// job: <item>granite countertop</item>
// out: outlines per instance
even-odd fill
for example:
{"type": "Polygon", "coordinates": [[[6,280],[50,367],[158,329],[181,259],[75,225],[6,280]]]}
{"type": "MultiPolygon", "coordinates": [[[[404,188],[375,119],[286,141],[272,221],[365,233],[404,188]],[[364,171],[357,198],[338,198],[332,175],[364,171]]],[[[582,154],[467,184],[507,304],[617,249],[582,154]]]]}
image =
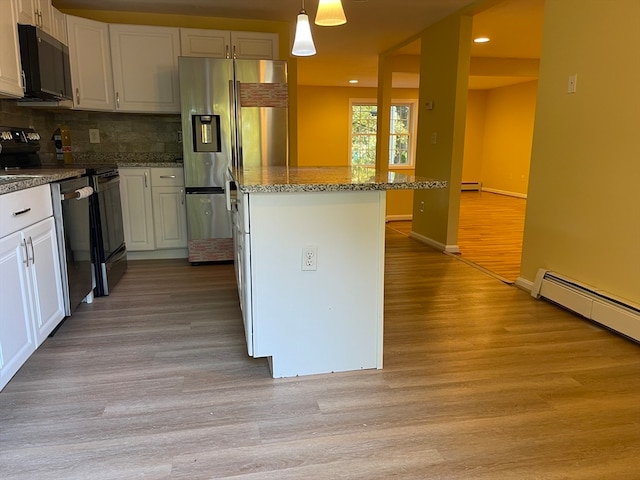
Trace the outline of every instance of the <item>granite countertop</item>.
{"type": "Polygon", "coordinates": [[[234,171],[233,175],[238,184],[238,188],[241,192],[248,193],[303,192],[319,192],[381,190],[431,189],[446,188],[448,182],[397,172],[385,172],[377,171],[373,168],[358,167],[268,167],[254,169],[250,168],[234,171]]]}
{"type": "Polygon", "coordinates": [[[46,184],[70,178],[79,177],[85,173],[85,168],[60,168],[50,167],[52,168],[23,169],[16,171],[2,171],[0,174],[0,195],[46,184]]]}

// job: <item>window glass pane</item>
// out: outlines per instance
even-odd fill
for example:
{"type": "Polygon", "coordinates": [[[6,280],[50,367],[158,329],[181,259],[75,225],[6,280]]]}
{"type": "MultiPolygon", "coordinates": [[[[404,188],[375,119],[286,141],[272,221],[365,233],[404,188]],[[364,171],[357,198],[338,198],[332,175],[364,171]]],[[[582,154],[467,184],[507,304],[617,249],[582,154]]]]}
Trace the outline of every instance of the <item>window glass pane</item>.
{"type": "Polygon", "coordinates": [[[377,117],[377,105],[352,105],[352,148],[351,161],[353,165],[375,165],[376,145],[377,117]]]}

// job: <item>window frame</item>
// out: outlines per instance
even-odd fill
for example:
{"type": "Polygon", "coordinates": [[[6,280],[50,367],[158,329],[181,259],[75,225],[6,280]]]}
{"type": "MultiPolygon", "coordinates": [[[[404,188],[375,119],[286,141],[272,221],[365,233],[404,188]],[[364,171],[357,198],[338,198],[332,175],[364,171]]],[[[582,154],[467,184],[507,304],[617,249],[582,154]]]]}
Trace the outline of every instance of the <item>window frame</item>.
{"type": "MultiPolygon", "coordinates": [[[[391,163],[391,149],[388,153],[387,164],[389,169],[415,169],[416,144],[418,99],[393,99],[391,102],[391,107],[405,105],[410,107],[409,124],[408,140],[407,145],[408,160],[407,164],[395,164],[391,163]]],[[[353,107],[357,105],[377,106],[377,99],[359,98],[350,98],[350,122],[351,126],[350,131],[349,156],[349,165],[352,165],[354,138],[353,126],[353,107]]],[[[389,143],[390,149],[393,144],[392,138],[398,135],[390,131],[389,134],[389,143]]],[[[366,164],[366,166],[375,167],[375,164],[366,164]]],[[[377,141],[377,130],[375,135],[377,141]]],[[[390,130],[392,125],[389,125],[390,130]]]]}

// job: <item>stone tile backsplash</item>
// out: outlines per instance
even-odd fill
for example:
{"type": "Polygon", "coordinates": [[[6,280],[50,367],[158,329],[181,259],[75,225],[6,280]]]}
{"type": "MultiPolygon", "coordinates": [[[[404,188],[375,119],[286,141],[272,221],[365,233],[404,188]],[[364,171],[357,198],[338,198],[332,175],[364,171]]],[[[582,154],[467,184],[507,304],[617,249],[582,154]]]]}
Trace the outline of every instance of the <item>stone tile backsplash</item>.
{"type": "Polygon", "coordinates": [[[182,157],[182,144],[178,142],[178,133],[181,129],[181,120],[179,114],[135,114],[108,112],[91,112],[62,109],[45,109],[19,106],[15,100],[0,100],[0,126],[33,127],[41,134],[41,159],[43,164],[56,164],[55,147],[51,139],[55,130],[62,125],[69,126],[74,157],[76,163],[91,162],[92,156],[101,164],[101,159],[110,158],[113,154],[121,162],[169,162],[182,157]],[[89,143],[89,129],[99,129],[100,143],[89,143]]]}

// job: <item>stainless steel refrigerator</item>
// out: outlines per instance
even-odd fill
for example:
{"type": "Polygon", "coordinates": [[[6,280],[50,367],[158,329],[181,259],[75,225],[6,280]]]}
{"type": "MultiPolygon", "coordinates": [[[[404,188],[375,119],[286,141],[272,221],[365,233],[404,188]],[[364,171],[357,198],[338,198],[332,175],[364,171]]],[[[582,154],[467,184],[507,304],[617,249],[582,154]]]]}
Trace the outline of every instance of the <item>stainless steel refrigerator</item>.
{"type": "Polygon", "coordinates": [[[193,263],[233,260],[233,250],[231,226],[225,203],[225,172],[230,168],[254,168],[264,166],[288,165],[288,95],[286,62],[267,60],[244,60],[179,57],[184,166],[189,244],[189,261],[193,263]]]}

